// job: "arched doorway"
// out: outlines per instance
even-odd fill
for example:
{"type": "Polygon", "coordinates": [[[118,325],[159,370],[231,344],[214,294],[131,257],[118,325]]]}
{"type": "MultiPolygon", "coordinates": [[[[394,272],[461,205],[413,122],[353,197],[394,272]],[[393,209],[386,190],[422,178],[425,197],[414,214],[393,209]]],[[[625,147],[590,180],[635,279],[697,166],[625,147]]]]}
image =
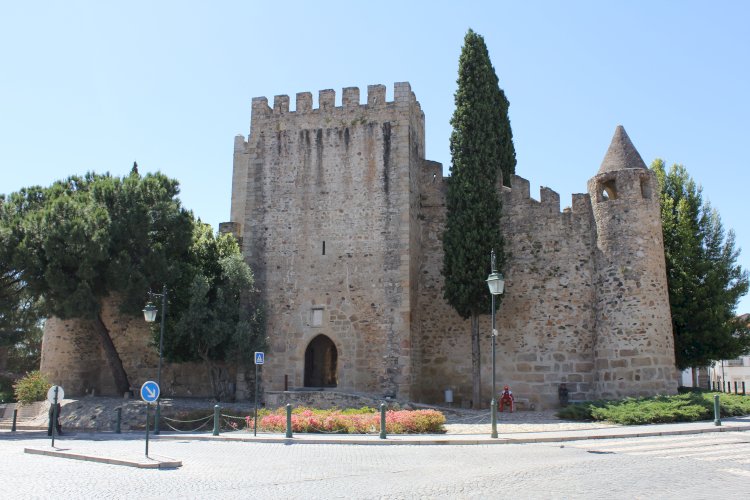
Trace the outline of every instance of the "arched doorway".
{"type": "Polygon", "coordinates": [[[304,387],[337,387],[337,350],[332,340],[328,337],[322,334],[315,337],[309,344],[305,352],[305,360],[304,387]]]}

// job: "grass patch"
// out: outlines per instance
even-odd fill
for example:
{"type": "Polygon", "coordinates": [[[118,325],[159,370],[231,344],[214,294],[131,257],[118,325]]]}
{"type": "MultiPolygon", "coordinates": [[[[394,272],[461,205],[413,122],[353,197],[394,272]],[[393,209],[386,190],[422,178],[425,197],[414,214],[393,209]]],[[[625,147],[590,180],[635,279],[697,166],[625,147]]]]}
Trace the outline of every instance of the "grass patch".
{"type": "Polygon", "coordinates": [[[557,414],[559,418],[570,420],[591,421],[604,421],[626,425],[635,425],[656,423],[689,422],[714,419],[713,407],[715,394],[720,394],[720,411],[721,417],[737,416],[750,414],[750,397],[728,394],[690,391],[673,396],[659,396],[647,398],[629,398],[613,401],[597,401],[572,404],[560,410],[557,414]]]}

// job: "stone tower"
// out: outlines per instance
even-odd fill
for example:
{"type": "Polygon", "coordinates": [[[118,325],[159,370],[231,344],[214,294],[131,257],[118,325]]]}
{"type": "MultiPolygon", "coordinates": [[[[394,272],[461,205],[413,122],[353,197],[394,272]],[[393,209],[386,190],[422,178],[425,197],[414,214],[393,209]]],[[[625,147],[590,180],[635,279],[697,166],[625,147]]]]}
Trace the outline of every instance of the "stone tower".
{"type": "Polygon", "coordinates": [[[618,126],[597,175],[587,182],[596,226],[596,251],[595,304],[596,324],[594,346],[594,395],[603,398],[675,393],[677,385],[660,212],[659,189],[655,174],[647,168],[622,126],[618,126]]]}
{"type": "Polygon", "coordinates": [[[224,227],[241,237],[243,252],[254,271],[267,313],[268,353],[262,376],[266,390],[276,391],[288,388],[335,388],[340,391],[370,393],[410,398],[412,325],[420,240],[417,208],[421,191],[418,176],[424,164],[424,115],[408,83],[395,83],[394,100],[387,103],[385,85],[372,85],[367,88],[366,104],[360,104],[359,88],[343,88],[342,105],[336,107],[334,90],[320,90],[318,108],[312,106],[312,93],[304,92],[296,95],[296,108],[291,112],[288,95],[275,96],[272,109],[265,98],[253,98],[249,139],[235,137],[231,224],[224,227]]]}

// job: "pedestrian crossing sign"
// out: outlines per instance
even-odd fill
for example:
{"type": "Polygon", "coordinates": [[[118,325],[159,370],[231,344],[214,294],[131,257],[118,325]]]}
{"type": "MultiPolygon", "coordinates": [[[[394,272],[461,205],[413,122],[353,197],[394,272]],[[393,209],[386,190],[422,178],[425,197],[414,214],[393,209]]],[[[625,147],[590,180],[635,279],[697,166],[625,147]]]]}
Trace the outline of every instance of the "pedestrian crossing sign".
{"type": "Polygon", "coordinates": [[[255,352],[255,364],[258,365],[263,365],[264,363],[264,352],[255,352]]]}

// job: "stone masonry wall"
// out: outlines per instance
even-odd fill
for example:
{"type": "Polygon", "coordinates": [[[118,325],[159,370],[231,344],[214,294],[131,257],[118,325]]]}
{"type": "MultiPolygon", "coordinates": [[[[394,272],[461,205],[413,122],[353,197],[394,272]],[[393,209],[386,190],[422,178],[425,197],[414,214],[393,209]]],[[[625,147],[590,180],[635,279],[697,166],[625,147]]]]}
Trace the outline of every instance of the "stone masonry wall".
{"type": "MultiPolygon", "coordinates": [[[[313,109],[311,93],[297,93],[295,111],[290,110],[288,96],[275,96],[272,109],[265,98],[254,98],[249,138],[235,138],[231,229],[241,238],[244,254],[254,270],[267,307],[270,345],[263,380],[270,391],[305,386],[306,348],[320,334],[332,340],[338,357],[336,389],[436,402],[451,388],[457,404],[471,404],[471,353],[469,323],[458,317],[442,298],[442,232],[445,221],[445,182],[440,164],[424,160],[424,115],[408,84],[397,83],[393,102],[386,102],[384,86],[368,86],[367,104],[361,104],[358,88],[344,88],[341,106],[336,106],[334,90],[320,91],[318,108],[313,109]]],[[[559,383],[566,383],[572,401],[610,395],[659,391],[674,392],[668,303],[661,284],[635,280],[627,290],[632,300],[624,300],[612,277],[630,264],[629,250],[648,261],[642,269],[663,267],[658,210],[614,202],[607,213],[586,194],[573,195],[571,207],[560,211],[559,194],[542,187],[538,202],[530,197],[528,180],[514,176],[511,189],[502,189],[504,216],[500,222],[507,242],[506,289],[498,312],[497,385],[510,384],[518,397],[540,407],[556,406],[559,383]],[[646,313],[632,314],[641,306],[646,313]]],[[[491,398],[490,314],[480,318],[482,363],[483,401],[491,398]]],[[[618,128],[613,144],[620,153],[607,157],[607,169],[638,152],[621,150],[626,133],[618,128]]]]}
{"type": "MultiPolygon", "coordinates": [[[[540,190],[540,202],[530,198],[528,181],[515,175],[509,188],[503,190],[503,230],[508,258],[505,273],[505,290],[496,318],[497,330],[497,389],[509,383],[515,395],[539,407],[550,407],[556,404],[559,383],[566,383],[572,400],[588,399],[592,388],[594,362],[593,351],[595,322],[594,303],[594,225],[588,195],[574,195],[572,207],[560,212],[559,195],[545,187],[540,190]]],[[[452,389],[455,402],[468,405],[472,394],[471,367],[470,322],[462,320],[442,298],[442,243],[439,239],[445,224],[444,183],[439,182],[431,197],[426,198],[424,204],[426,245],[420,284],[420,307],[423,357],[417,393],[426,401],[441,401],[445,389],[452,389]]],[[[480,319],[483,397],[491,399],[491,323],[489,314],[480,319]]],[[[486,269],[489,275],[489,255],[486,269]]],[[[491,304],[488,296],[487,311],[491,304]]]]}
{"type": "Polygon", "coordinates": [[[596,304],[598,331],[594,352],[596,365],[595,378],[595,392],[599,397],[612,398],[676,392],[677,385],[665,263],[657,180],[654,173],[644,168],[634,168],[599,174],[590,180],[589,185],[597,226],[598,243],[597,248],[596,304]],[[610,190],[610,196],[605,198],[603,194],[605,184],[610,190]]]}
{"type": "Polygon", "coordinates": [[[238,223],[245,256],[253,268],[268,312],[267,321],[270,342],[263,381],[270,390],[304,386],[306,348],[315,337],[323,334],[334,343],[338,356],[338,389],[389,394],[408,398],[411,385],[411,296],[410,245],[417,244],[411,235],[415,225],[410,174],[423,153],[423,115],[408,84],[396,84],[393,103],[385,101],[385,86],[368,86],[367,105],[360,104],[359,88],[344,88],[342,106],[336,106],[334,90],[320,91],[318,108],[313,109],[311,93],[297,94],[295,111],[290,111],[288,96],[276,96],[271,109],[265,98],[253,99],[251,130],[247,142],[241,137],[235,138],[232,217],[238,223]]]}
{"type": "MultiPolygon", "coordinates": [[[[68,396],[80,396],[93,392],[97,395],[123,396],[115,393],[114,381],[99,338],[91,326],[85,321],[75,319],[67,320],[51,317],[45,323],[42,348],[41,370],[52,383],[61,385],[68,396]]],[[[149,326],[142,317],[129,317],[119,314],[117,300],[106,300],[103,307],[102,317],[122,361],[134,394],[138,397],[141,385],[148,380],[157,380],[158,364],[158,348],[152,344],[152,335],[149,326]]],[[[213,395],[206,369],[201,363],[165,363],[162,368],[162,380],[161,389],[163,397],[209,397],[213,395]]]]}

